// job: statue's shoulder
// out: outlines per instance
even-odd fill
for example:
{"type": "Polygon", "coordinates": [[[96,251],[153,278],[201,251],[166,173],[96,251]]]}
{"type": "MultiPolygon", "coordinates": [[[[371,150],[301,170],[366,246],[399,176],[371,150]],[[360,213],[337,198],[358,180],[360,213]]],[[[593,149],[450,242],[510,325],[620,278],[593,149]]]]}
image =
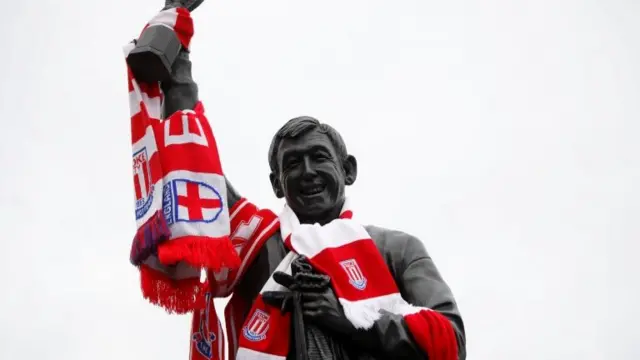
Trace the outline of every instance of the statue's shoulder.
{"type": "Polygon", "coordinates": [[[401,230],[391,229],[373,225],[365,225],[365,228],[379,249],[384,255],[396,258],[400,257],[405,259],[407,256],[420,255],[426,255],[426,251],[423,242],[417,237],[401,230]]]}
{"type": "Polygon", "coordinates": [[[387,228],[374,225],[365,225],[364,227],[370,235],[374,241],[387,242],[397,242],[402,243],[417,242],[421,243],[419,239],[415,236],[406,232],[400,230],[387,228]]]}

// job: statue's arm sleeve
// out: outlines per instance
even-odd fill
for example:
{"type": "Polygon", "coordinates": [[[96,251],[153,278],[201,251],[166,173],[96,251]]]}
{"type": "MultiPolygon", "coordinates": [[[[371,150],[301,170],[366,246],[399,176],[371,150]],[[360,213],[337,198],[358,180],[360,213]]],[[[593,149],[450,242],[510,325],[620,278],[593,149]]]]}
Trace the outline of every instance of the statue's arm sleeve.
{"type": "Polygon", "coordinates": [[[170,79],[161,83],[161,87],[164,95],[163,108],[163,118],[167,118],[175,112],[180,110],[189,109],[193,109],[199,100],[198,93],[198,86],[192,76],[192,63],[189,57],[189,52],[183,49],[179,54],[174,63],[172,69],[172,74],[170,79]]]}
{"type": "MultiPolygon", "coordinates": [[[[189,57],[189,52],[185,50],[181,50],[173,65],[171,79],[162,83],[161,86],[163,93],[163,118],[167,118],[177,111],[187,109],[193,109],[199,100],[198,93],[198,86],[192,76],[192,63],[189,57]]],[[[227,193],[227,201],[228,209],[231,209],[241,198],[240,194],[231,184],[225,174],[227,193]]]]}
{"type": "MultiPolygon", "coordinates": [[[[390,235],[402,236],[403,239],[388,239],[387,244],[393,248],[387,255],[391,257],[395,272],[395,278],[401,293],[406,301],[414,305],[428,308],[438,312],[447,318],[450,322],[456,337],[458,348],[458,360],[466,360],[466,341],[463,321],[451,290],[442,277],[421,241],[414,237],[404,233],[395,232],[390,235]]],[[[416,342],[403,317],[397,314],[385,313],[375,324],[369,332],[369,336],[373,335],[388,358],[427,359],[427,355],[416,342]]]]}

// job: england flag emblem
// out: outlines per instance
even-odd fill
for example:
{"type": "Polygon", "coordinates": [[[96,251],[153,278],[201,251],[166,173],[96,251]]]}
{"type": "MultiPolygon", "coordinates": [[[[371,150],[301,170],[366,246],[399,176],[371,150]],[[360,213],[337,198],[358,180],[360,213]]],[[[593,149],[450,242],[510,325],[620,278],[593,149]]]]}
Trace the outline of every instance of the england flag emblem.
{"type": "Polygon", "coordinates": [[[243,327],[243,334],[246,339],[253,342],[260,341],[266,338],[266,334],[269,328],[269,315],[261,310],[256,310],[250,319],[246,326],[243,327]]]}
{"type": "Polygon", "coordinates": [[[223,203],[222,198],[218,191],[212,186],[206,183],[183,179],[176,179],[173,181],[176,211],[176,221],[193,222],[201,222],[210,223],[215,221],[223,211],[223,203]]]}
{"type": "Polygon", "coordinates": [[[135,192],[135,210],[136,220],[142,218],[148,211],[152,203],[153,197],[154,186],[151,182],[151,175],[148,156],[146,147],[144,147],[133,154],[133,176],[135,192]]]}
{"type": "Polygon", "coordinates": [[[365,290],[367,283],[367,278],[363,274],[354,258],[339,262],[341,266],[348,276],[349,282],[353,287],[359,290],[365,290]]]}

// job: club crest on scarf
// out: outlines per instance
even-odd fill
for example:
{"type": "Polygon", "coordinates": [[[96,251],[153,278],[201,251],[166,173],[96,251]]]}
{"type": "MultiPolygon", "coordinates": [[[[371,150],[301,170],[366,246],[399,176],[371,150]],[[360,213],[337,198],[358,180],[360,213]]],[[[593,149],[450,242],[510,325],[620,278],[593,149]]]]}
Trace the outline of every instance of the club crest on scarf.
{"type": "Polygon", "coordinates": [[[146,147],[144,147],[133,154],[133,173],[135,193],[135,215],[137,220],[145,216],[145,215],[149,210],[153,201],[154,186],[151,181],[151,173],[149,164],[149,160],[146,147]]]}
{"type": "Polygon", "coordinates": [[[341,266],[348,276],[349,282],[353,287],[359,290],[365,290],[367,283],[367,278],[363,274],[355,259],[349,259],[340,262],[341,266]]]}
{"type": "Polygon", "coordinates": [[[252,316],[245,326],[242,329],[244,337],[248,340],[254,342],[260,341],[266,339],[266,334],[269,328],[269,314],[263,311],[256,309],[252,316]]]}
{"type": "Polygon", "coordinates": [[[209,329],[209,320],[211,306],[210,305],[210,301],[212,301],[210,293],[206,293],[205,296],[206,306],[204,310],[200,310],[200,318],[198,331],[192,335],[192,341],[194,342],[196,350],[203,356],[208,359],[212,359],[213,355],[213,344],[216,339],[216,334],[209,329]]]}
{"type": "Polygon", "coordinates": [[[175,222],[199,222],[210,223],[215,221],[219,217],[223,210],[223,204],[222,197],[218,191],[212,185],[201,182],[185,179],[174,179],[163,187],[163,212],[168,224],[172,224],[175,222]]]}

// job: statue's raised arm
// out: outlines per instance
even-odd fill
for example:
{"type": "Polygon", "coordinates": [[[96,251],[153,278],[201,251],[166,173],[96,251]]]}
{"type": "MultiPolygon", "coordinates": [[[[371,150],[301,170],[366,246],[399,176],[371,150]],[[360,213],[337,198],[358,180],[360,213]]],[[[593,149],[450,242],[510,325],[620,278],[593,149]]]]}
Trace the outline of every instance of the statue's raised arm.
{"type": "Polygon", "coordinates": [[[240,259],[230,240],[230,210],[240,198],[229,185],[222,170],[215,137],[207,119],[204,106],[198,97],[198,88],[191,75],[191,63],[189,59],[189,47],[193,33],[193,21],[188,8],[167,6],[150,20],[138,40],[124,48],[128,63],[128,75],[133,155],[133,171],[137,232],[134,238],[130,256],[131,262],[140,268],[143,295],[153,303],[162,306],[170,312],[184,313],[201,307],[209,286],[200,282],[200,273],[203,268],[213,272],[236,269],[240,264],[240,259]],[[149,66],[142,76],[129,65],[139,63],[140,59],[147,61],[149,66]],[[171,70],[168,76],[153,73],[164,68],[157,63],[169,63],[171,70]],[[172,37],[179,40],[179,46],[161,46],[172,43],[172,37]],[[156,76],[163,81],[149,80],[156,76]],[[167,53],[177,49],[177,54],[167,53]]]}
{"type": "MultiPolygon", "coordinates": [[[[192,63],[190,59],[190,51],[180,44],[180,40],[174,31],[164,26],[149,26],[143,31],[134,48],[127,57],[127,63],[136,77],[142,79],[146,82],[156,81],[160,82],[164,98],[162,110],[162,118],[166,118],[177,111],[185,109],[193,109],[199,101],[198,86],[192,75],[192,63]]],[[[164,10],[175,8],[185,8],[190,12],[196,9],[204,0],[171,0],[166,3],[164,10]]],[[[225,176],[227,187],[227,204],[230,209],[241,197],[225,176]]]]}

